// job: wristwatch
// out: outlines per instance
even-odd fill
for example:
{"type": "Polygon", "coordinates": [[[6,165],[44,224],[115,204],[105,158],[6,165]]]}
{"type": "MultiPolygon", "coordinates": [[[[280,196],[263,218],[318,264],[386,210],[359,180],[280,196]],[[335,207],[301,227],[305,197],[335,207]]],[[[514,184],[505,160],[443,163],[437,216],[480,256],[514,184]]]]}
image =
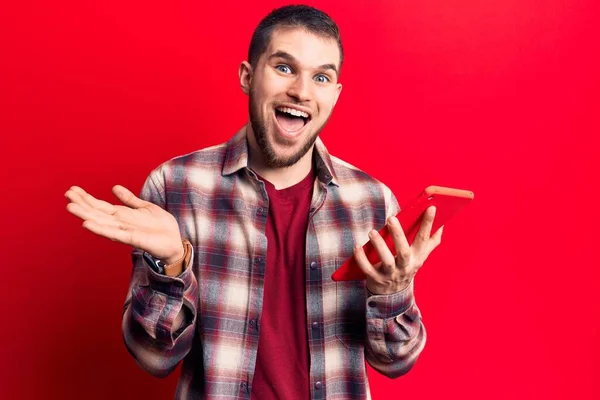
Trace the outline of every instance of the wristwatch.
{"type": "Polygon", "coordinates": [[[143,257],[147,265],[158,274],[164,274],[165,272],[165,266],[164,262],[159,259],[157,259],[152,256],[148,253],[147,252],[143,252],[143,257]]]}

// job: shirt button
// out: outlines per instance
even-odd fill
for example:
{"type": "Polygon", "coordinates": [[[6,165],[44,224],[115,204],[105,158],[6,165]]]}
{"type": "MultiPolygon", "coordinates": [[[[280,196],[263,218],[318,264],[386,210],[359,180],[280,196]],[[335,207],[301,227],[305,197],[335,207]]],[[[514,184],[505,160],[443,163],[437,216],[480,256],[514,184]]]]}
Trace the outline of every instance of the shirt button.
{"type": "Polygon", "coordinates": [[[319,381],[315,383],[315,389],[320,390],[322,387],[322,382],[319,381]]]}
{"type": "Polygon", "coordinates": [[[253,319],[249,321],[250,326],[254,327],[256,323],[254,319],[253,319]]]}
{"type": "Polygon", "coordinates": [[[260,257],[256,257],[254,260],[255,265],[260,265],[262,262],[262,258],[260,257]]]}
{"type": "Polygon", "coordinates": [[[317,268],[317,264],[314,260],[313,262],[311,262],[310,267],[313,271],[314,270],[317,268]]]}
{"type": "Polygon", "coordinates": [[[318,329],[319,327],[319,323],[317,322],[313,322],[312,324],[312,328],[314,329],[318,329]]]}
{"type": "Polygon", "coordinates": [[[240,386],[240,390],[242,391],[246,391],[248,386],[246,382],[242,382],[240,386]]]}
{"type": "Polygon", "coordinates": [[[374,301],[370,301],[368,304],[369,307],[373,308],[377,306],[377,303],[374,301]]]}

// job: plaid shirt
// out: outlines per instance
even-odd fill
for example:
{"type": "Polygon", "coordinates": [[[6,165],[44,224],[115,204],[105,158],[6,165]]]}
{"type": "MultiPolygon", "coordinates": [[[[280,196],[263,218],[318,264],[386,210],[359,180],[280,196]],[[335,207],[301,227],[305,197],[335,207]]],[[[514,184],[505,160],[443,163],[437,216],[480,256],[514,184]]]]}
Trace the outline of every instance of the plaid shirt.
{"type": "MultiPolygon", "coordinates": [[[[183,360],[182,371],[176,394],[176,399],[249,399],[257,356],[267,243],[265,232],[269,203],[264,185],[248,167],[248,149],[245,127],[226,143],[172,159],[151,172],[142,189],[141,197],[166,209],[177,219],[182,236],[193,244],[192,258],[183,273],[176,278],[159,275],[145,265],[139,249],[132,252],[134,266],[130,288],[124,307],[123,330],[125,344],[142,368],[157,376],[166,376],[183,360]],[[173,323],[181,309],[189,316],[183,326],[174,332],[173,323]]],[[[391,295],[372,295],[367,292],[364,281],[334,282],[330,275],[352,254],[355,243],[365,244],[370,230],[382,228],[387,217],[399,212],[398,203],[389,188],[358,169],[328,154],[322,142],[317,139],[314,155],[316,174],[306,237],[306,281],[307,317],[310,358],[311,399],[370,399],[365,360],[376,370],[390,377],[398,377],[409,370],[424,347],[426,335],[419,310],[414,301],[412,284],[404,291],[391,295]]]]}

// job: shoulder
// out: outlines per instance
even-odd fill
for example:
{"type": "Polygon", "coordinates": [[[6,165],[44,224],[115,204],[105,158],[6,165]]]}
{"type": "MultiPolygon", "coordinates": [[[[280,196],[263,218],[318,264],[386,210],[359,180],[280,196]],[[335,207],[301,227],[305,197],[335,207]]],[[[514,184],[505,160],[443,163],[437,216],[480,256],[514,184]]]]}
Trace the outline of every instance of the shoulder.
{"type": "Polygon", "coordinates": [[[151,171],[148,178],[158,185],[163,186],[163,188],[177,186],[184,184],[184,182],[208,182],[216,179],[221,173],[226,153],[227,143],[222,143],[217,145],[212,146],[174,157],[162,163],[151,171]]]}
{"type": "Polygon", "coordinates": [[[392,194],[391,189],[385,184],[359,168],[335,156],[330,155],[331,163],[338,181],[340,188],[350,191],[354,190],[365,191],[373,191],[380,192],[388,196],[392,194]]]}
{"type": "Polygon", "coordinates": [[[355,166],[337,157],[330,155],[331,164],[333,168],[339,185],[338,189],[340,201],[358,208],[365,207],[373,207],[377,208],[382,207],[386,210],[386,214],[391,215],[399,212],[399,206],[397,200],[392,191],[387,185],[355,166]]]}

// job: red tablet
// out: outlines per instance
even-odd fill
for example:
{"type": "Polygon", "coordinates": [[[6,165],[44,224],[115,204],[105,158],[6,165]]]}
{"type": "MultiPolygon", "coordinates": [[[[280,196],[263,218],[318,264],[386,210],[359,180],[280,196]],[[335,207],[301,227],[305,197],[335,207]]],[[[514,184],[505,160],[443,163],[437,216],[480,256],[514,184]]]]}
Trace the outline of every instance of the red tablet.
{"type": "MultiPolygon", "coordinates": [[[[431,233],[432,235],[474,198],[474,193],[466,190],[436,186],[428,186],[407,208],[403,209],[396,215],[403,229],[410,245],[419,229],[423,214],[429,206],[436,206],[436,212],[431,233]]],[[[352,256],[332,274],[332,280],[337,281],[360,280],[366,279],[364,274],[352,256]]],[[[368,260],[373,264],[380,262],[379,255],[369,240],[363,247],[368,260]]],[[[384,239],[388,247],[395,256],[396,252],[392,237],[386,225],[378,231],[384,239]]]]}

